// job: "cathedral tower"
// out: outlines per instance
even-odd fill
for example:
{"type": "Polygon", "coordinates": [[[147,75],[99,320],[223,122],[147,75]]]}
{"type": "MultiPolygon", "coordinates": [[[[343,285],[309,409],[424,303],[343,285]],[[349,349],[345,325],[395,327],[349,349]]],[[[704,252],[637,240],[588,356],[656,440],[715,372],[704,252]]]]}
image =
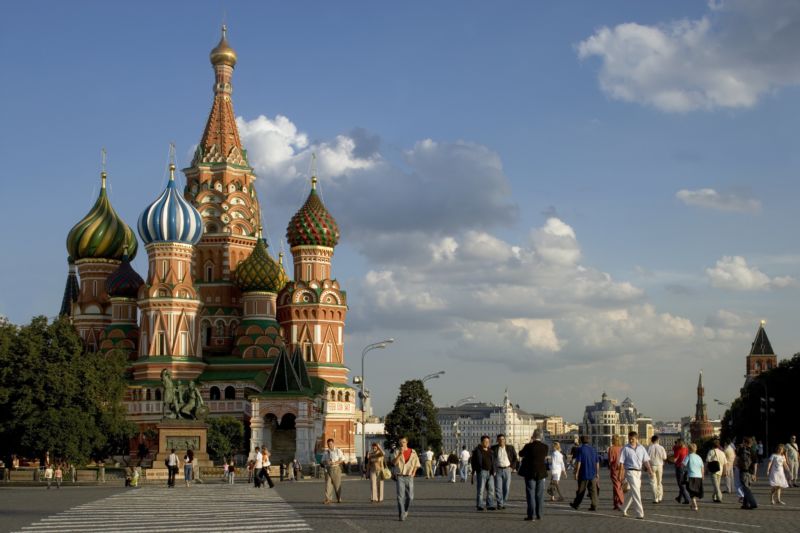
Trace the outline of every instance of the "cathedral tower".
{"type": "Polygon", "coordinates": [[[107,353],[113,350],[122,352],[126,359],[135,360],[138,354],[139,329],[138,320],[137,295],[144,282],[137,272],[132,268],[126,247],[120,266],[106,278],[105,288],[111,303],[111,320],[100,340],[100,348],[102,352],[107,353]]]}
{"type": "Polygon", "coordinates": [[[707,407],[704,401],[704,389],[702,379],[702,372],[701,370],[697,388],[697,396],[695,419],[690,424],[691,441],[695,442],[713,436],[714,433],[712,424],[708,421],[707,407]]]}
{"type": "Polygon", "coordinates": [[[109,200],[106,187],[107,176],[105,170],[101,174],[101,188],[97,200],[87,215],[70,230],[67,239],[70,266],[74,262],[80,281],[79,287],[69,278],[62,309],[62,313],[70,306],[74,325],[90,351],[98,351],[100,339],[106,327],[111,321],[111,304],[105,288],[106,277],[118,268],[126,249],[131,259],[135,257],[138,245],[132,229],[117,215],[109,200]],[[73,293],[78,288],[77,300],[73,293]]]}
{"type": "Polygon", "coordinates": [[[148,379],[159,380],[161,369],[169,368],[173,377],[180,379],[195,379],[204,367],[200,345],[200,331],[197,317],[202,306],[192,275],[194,245],[200,240],[202,229],[200,213],[178,193],[174,175],[175,165],[170,163],[170,175],[167,187],[157,200],[143,211],[139,219],[138,229],[148,254],[148,273],[146,283],[139,289],[138,302],[141,313],[139,360],[132,365],[135,380],[148,379]]]}
{"type": "Polygon", "coordinates": [[[331,279],[331,260],[340,235],[337,223],[325,207],[317,191],[317,178],[313,176],[311,182],[311,191],[305,203],[292,218],[287,229],[287,239],[290,245],[294,263],[294,281],[287,284],[278,297],[278,319],[283,329],[283,335],[292,353],[298,346],[307,364],[309,374],[331,382],[344,383],[347,378],[347,369],[344,365],[344,325],[347,308],[346,293],[340,290],[338,281],[331,279]]]}
{"type": "Polygon", "coordinates": [[[232,273],[240,262],[249,256],[256,243],[256,231],[260,217],[259,206],[254,183],[256,179],[240,140],[231,99],[233,70],[237,61],[236,53],[227,42],[225,25],[223,26],[221,41],[211,52],[210,59],[215,73],[214,100],[202,137],[190,166],[183,170],[187,180],[184,196],[198,209],[202,218],[202,237],[196,247],[194,274],[204,306],[202,320],[202,351],[207,355],[229,355],[233,349],[236,330],[241,319],[242,295],[234,282],[232,273]]]}

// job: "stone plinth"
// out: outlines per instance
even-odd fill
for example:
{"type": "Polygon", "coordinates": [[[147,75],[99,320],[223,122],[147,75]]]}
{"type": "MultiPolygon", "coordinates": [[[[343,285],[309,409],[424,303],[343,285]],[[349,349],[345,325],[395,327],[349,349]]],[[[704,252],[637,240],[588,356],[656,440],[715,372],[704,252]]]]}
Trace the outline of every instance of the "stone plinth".
{"type": "MultiPolygon", "coordinates": [[[[168,471],[165,465],[165,461],[169,456],[173,447],[181,463],[188,449],[194,450],[194,468],[212,465],[207,452],[207,432],[208,426],[204,422],[195,420],[165,420],[157,425],[158,433],[158,451],[153,461],[153,467],[147,470],[146,479],[167,479],[168,471]]],[[[180,479],[183,475],[182,471],[177,474],[180,479]]]]}

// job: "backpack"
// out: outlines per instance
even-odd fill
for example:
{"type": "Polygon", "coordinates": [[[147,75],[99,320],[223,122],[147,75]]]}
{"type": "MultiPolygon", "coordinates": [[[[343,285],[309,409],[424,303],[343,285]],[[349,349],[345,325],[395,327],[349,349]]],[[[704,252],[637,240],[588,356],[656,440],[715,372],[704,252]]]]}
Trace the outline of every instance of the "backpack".
{"type": "Polygon", "coordinates": [[[736,465],[740,472],[750,472],[752,464],[752,459],[751,454],[749,449],[742,447],[737,452],[737,458],[736,465]]]}

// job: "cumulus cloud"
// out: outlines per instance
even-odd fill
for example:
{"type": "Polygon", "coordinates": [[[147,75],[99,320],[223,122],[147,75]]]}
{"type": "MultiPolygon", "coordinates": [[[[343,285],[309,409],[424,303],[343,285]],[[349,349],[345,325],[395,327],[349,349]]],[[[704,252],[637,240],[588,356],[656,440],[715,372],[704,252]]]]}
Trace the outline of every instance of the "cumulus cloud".
{"type": "Polygon", "coordinates": [[[741,256],[724,256],[716,262],[715,266],[705,270],[712,286],[719,288],[742,291],[752,291],[776,289],[796,286],[796,280],[789,276],[782,276],[771,278],[757,267],[748,265],[746,259],[741,256]]]}
{"type": "Polygon", "coordinates": [[[721,309],[714,314],[707,316],[703,329],[703,334],[707,340],[740,341],[744,341],[755,331],[754,327],[755,321],[751,314],[742,315],[729,310],[721,309]]]}
{"type": "Polygon", "coordinates": [[[627,22],[611,28],[604,26],[576,46],[580,59],[596,56],[602,59],[598,82],[605,93],[618,100],[641,103],[668,112],[683,112],[721,108],[751,108],[763,95],[782,87],[800,84],[800,57],[796,52],[800,44],[800,3],[790,0],[726,0],[709,2],[707,14],[698,19],[673,21],[655,25],[627,22]]]}
{"type": "Polygon", "coordinates": [[[676,193],[676,198],[687,205],[721,211],[744,213],[758,213],[761,209],[761,201],[732,193],[721,193],[711,188],[703,188],[694,190],[682,189],[676,193]]]}

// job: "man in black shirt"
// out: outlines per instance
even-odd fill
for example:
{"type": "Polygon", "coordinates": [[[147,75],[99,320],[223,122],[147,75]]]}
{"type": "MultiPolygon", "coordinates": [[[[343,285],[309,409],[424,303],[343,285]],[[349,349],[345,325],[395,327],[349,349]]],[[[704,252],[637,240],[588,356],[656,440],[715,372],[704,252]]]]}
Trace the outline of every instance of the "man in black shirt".
{"type": "Polygon", "coordinates": [[[478,511],[491,510],[495,510],[495,487],[494,483],[495,467],[493,454],[490,448],[490,437],[485,435],[481,437],[481,444],[474,451],[472,455],[472,477],[471,481],[474,485],[474,479],[477,473],[478,481],[476,506],[478,511]]]}

